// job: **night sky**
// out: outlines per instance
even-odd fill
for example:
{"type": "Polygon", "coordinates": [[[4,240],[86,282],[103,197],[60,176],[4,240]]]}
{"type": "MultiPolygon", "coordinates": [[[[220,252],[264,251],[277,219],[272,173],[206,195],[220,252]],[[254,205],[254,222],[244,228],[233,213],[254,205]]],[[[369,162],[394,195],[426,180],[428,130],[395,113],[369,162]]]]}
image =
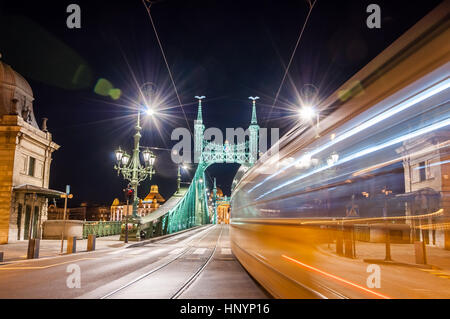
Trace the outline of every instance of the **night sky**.
{"type": "MultiPolygon", "coordinates": [[[[180,109],[146,11],[140,0],[114,1],[0,1],[0,52],[3,60],[28,80],[34,91],[34,111],[39,124],[43,116],[49,118],[48,126],[55,142],[63,146],[53,155],[50,188],[62,190],[69,183],[75,196],[72,206],[84,201],[109,205],[127,183],[113,171],[114,151],[119,145],[131,152],[133,129],[131,105],[138,95],[133,75],[138,83],[153,82],[157,93],[164,97],[162,116],[154,122],[144,121],[142,145],[169,148],[176,142],[169,141],[173,128],[187,126],[180,109]],[[82,29],[68,29],[66,7],[71,3],[80,4],[82,17],[82,29]],[[99,79],[104,79],[123,92],[118,100],[94,91],[99,79]]],[[[282,77],[308,10],[308,1],[243,1],[180,1],[162,0],[152,5],[152,13],[191,127],[197,111],[194,95],[206,95],[203,114],[206,127],[231,128],[249,126],[251,115],[251,104],[247,97],[258,95],[258,118],[262,127],[280,127],[281,134],[293,126],[293,122],[282,119],[296,101],[296,91],[301,91],[305,84],[311,83],[318,87],[320,96],[325,98],[437,5],[441,1],[317,1],[290,70],[291,81],[286,81],[275,110],[268,116],[282,77]],[[382,29],[368,29],[366,25],[366,8],[371,2],[381,6],[382,29]]],[[[143,182],[138,195],[143,196],[149,191],[149,184],[159,184],[162,195],[168,197],[176,190],[176,166],[170,160],[170,152],[154,151],[158,155],[154,180],[143,182]]],[[[217,176],[219,186],[228,194],[237,165],[214,165],[207,171],[211,177],[217,176]]]]}

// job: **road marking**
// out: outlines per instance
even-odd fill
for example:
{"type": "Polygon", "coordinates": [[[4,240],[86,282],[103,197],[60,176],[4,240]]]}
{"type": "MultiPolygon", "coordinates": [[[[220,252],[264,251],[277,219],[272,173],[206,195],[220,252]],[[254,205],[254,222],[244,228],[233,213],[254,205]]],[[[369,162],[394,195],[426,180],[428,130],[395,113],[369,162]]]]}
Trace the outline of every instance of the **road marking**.
{"type": "Polygon", "coordinates": [[[87,260],[94,260],[99,258],[81,258],[79,259],[73,260],[60,263],[43,266],[31,266],[25,267],[27,266],[19,267],[21,266],[13,267],[0,267],[0,270],[32,270],[45,269],[58,266],[61,265],[70,263],[74,263],[78,261],[87,260]]]}
{"type": "Polygon", "coordinates": [[[181,253],[184,249],[185,248],[180,248],[176,249],[170,252],[169,254],[172,255],[181,253]]]}
{"type": "Polygon", "coordinates": [[[447,273],[434,269],[419,269],[421,270],[428,273],[438,277],[446,279],[450,279],[450,275],[447,273]]]}
{"type": "Polygon", "coordinates": [[[222,248],[221,250],[221,254],[224,255],[231,255],[232,253],[230,248],[222,248]]]}
{"type": "Polygon", "coordinates": [[[193,253],[193,254],[200,255],[204,254],[205,253],[207,249],[205,248],[200,248],[196,249],[193,253]]]}

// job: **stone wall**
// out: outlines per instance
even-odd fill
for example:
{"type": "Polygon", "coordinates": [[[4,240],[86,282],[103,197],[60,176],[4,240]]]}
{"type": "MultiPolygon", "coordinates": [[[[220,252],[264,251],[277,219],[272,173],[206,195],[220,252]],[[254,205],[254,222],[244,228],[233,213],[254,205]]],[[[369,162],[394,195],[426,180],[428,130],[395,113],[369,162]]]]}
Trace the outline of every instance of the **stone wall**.
{"type": "Polygon", "coordinates": [[[18,204],[38,206],[40,214],[40,219],[41,223],[47,219],[47,200],[42,196],[35,202],[27,201],[23,197],[13,192],[13,187],[26,184],[44,188],[48,188],[50,175],[51,155],[53,151],[60,147],[52,141],[52,137],[50,133],[41,131],[25,121],[19,115],[4,115],[0,117],[0,245],[23,238],[24,222],[24,210],[18,212],[18,204]],[[29,175],[30,157],[35,159],[34,173],[29,175]],[[18,232],[18,227],[17,223],[20,218],[21,222],[21,234],[19,239],[18,232]]]}
{"type": "Polygon", "coordinates": [[[15,126],[4,126],[0,125],[0,244],[4,244],[8,242],[9,227],[11,208],[14,164],[16,145],[16,139],[20,128],[15,126]]]}
{"type": "Polygon", "coordinates": [[[84,223],[83,221],[69,220],[64,221],[62,220],[48,220],[43,223],[43,239],[61,239],[62,232],[64,228],[64,236],[67,240],[67,237],[77,237],[77,239],[83,239],[83,227],[84,223]]]}

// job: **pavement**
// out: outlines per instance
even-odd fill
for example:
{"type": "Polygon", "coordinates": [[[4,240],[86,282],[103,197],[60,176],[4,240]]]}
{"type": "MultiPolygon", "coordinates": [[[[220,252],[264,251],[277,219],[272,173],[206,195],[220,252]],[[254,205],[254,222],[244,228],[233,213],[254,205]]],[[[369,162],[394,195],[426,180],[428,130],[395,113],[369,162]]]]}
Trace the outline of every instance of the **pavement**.
{"type": "MultiPolygon", "coordinates": [[[[417,264],[415,261],[415,249],[414,244],[391,244],[391,260],[398,265],[403,265],[408,267],[427,268],[439,269],[448,272],[450,275],[450,250],[446,250],[435,246],[426,245],[428,268],[421,264],[417,264]]],[[[385,257],[385,243],[372,243],[357,241],[356,244],[356,259],[364,261],[365,260],[375,260],[383,261],[385,257]]],[[[335,245],[330,243],[329,249],[327,244],[320,246],[321,251],[333,254],[335,255],[335,245]]]]}
{"type": "MultiPolygon", "coordinates": [[[[3,262],[11,262],[15,261],[26,260],[28,245],[28,240],[20,241],[3,245],[0,245],[0,252],[4,252],[3,262]]],[[[60,256],[61,246],[61,240],[40,240],[40,246],[39,257],[43,258],[60,256]]],[[[114,236],[100,237],[96,239],[96,250],[115,249],[129,246],[134,243],[124,244],[123,242],[119,241],[120,235],[116,235],[114,236]]],[[[77,240],[77,252],[83,252],[87,251],[87,239],[82,240],[77,240]]],[[[67,249],[67,239],[64,242],[63,254],[67,249]]]]}
{"type": "MultiPolygon", "coordinates": [[[[0,262],[0,299],[42,298],[59,299],[74,298],[87,299],[170,298],[257,299],[270,298],[266,291],[254,281],[237,260],[230,248],[229,225],[208,225],[137,245],[133,243],[126,245],[118,241],[118,236],[99,238],[96,251],[59,256],[60,241],[46,241],[42,249],[45,258],[24,261],[26,242],[0,246],[12,261],[0,262]],[[79,278],[79,286],[73,284],[75,278],[79,278]]],[[[429,262],[433,263],[434,269],[405,266],[414,262],[413,245],[392,244],[392,257],[398,264],[380,264],[380,287],[367,289],[367,280],[371,274],[368,263],[364,259],[384,259],[384,244],[377,244],[358,242],[356,248],[357,258],[353,259],[335,255],[333,245],[321,245],[314,250],[311,258],[295,243],[291,243],[295,249],[271,250],[260,252],[259,256],[272,263],[274,267],[295,280],[314,289],[326,298],[450,298],[450,256],[448,251],[435,247],[427,247],[429,262]]],[[[81,241],[78,251],[85,250],[86,242],[81,241]]]]}
{"type": "Polygon", "coordinates": [[[385,252],[385,243],[356,242],[356,259],[336,255],[334,244],[323,244],[316,246],[317,250],[312,266],[321,272],[320,276],[311,275],[322,284],[348,298],[380,298],[375,293],[379,293],[388,298],[401,299],[417,298],[422,299],[434,299],[439,298],[450,299],[450,252],[441,248],[427,246],[428,260],[432,267],[428,268],[414,262],[414,246],[410,244],[391,244],[391,255],[394,263],[383,263],[385,252]],[[368,291],[366,283],[373,270],[370,270],[374,259],[381,262],[375,262],[380,268],[380,287],[371,289],[373,293],[368,291]],[[369,258],[372,262],[366,262],[369,258]]]}

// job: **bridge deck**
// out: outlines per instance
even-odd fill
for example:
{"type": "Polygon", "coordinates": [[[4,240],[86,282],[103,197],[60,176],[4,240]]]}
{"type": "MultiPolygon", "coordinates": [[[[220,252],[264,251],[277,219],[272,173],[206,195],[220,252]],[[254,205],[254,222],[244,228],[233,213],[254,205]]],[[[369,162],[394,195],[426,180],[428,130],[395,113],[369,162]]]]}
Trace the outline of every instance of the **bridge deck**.
{"type": "Polygon", "coordinates": [[[142,222],[143,224],[152,222],[165,215],[166,214],[177,205],[187,192],[188,188],[181,188],[178,193],[176,193],[168,200],[155,211],[144,217],[142,217],[142,222]]]}

